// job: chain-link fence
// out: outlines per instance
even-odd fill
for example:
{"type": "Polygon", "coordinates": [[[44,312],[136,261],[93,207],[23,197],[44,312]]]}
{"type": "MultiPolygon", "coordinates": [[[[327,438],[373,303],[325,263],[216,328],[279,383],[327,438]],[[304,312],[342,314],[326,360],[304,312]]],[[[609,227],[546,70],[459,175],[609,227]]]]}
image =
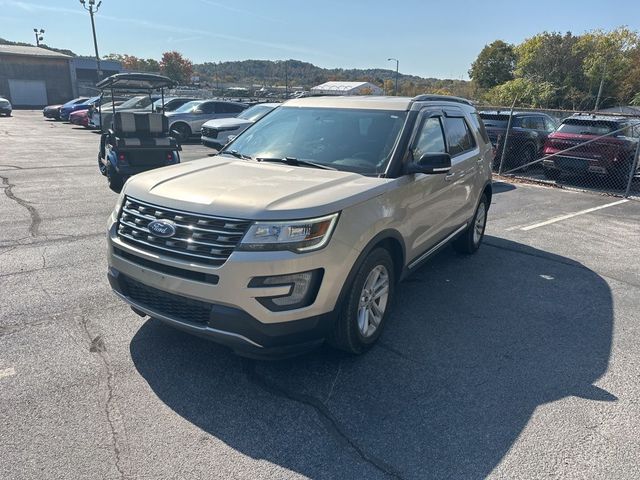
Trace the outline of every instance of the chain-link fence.
{"type": "Polygon", "coordinates": [[[480,113],[495,151],[493,168],[495,173],[562,186],[613,194],[640,199],[640,116],[624,115],[618,113],[523,109],[513,109],[509,107],[479,107],[480,113]]]}

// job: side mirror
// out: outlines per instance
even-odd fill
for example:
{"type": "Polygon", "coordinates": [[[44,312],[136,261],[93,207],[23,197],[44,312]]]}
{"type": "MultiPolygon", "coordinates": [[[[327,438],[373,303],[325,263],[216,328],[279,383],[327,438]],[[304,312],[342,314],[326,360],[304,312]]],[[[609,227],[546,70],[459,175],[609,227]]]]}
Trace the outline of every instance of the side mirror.
{"type": "Polygon", "coordinates": [[[451,168],[451,156],[447,153],[426,153],[416,161],[411,162],[407,167],[407,173],[410,174],[420,173],[429,174],[438,174],[447,173],[451,168]]]}

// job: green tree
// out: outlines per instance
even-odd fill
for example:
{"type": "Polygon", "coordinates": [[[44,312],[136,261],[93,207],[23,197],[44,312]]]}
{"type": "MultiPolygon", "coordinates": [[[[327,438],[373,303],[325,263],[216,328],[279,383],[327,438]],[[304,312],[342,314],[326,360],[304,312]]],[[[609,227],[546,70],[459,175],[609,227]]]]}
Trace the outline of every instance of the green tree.
{"type": "Polygon", "coordinates": [[[191,61],[185,58],[178,51],[172,51],[170,52],[165,52],[159,64],[161,72],[165,75],[179,83],[189,83],[194,70],[193,69],[193,65],[191,61]]]}
{"type": "Polygon", "coordinates": [[[513,45],[506,43],[501,40],[497,40],[484,47],[472,65],[468,73],[471,79],[475,81],[481,88],[491,88],[513,79],[514,77],[513,73],[516,65],[516,56],[513,45]]]}
{"type": "Polygon", "coordinates": [[[526,106],[534,108],[548,108],[554,97],[556,89],[554,85],[549,82],[540,82],[522,78],[517,78],[495,87],[487,92],[484,99],[489,103],[495,105],[511,105],[517,96],[517,106],[526,106]]]}
{"type": "Polygon", "coordinates": [[[637,33],[625,27],[621,27],[609,32],[598,30],[582,35],[579,40],[577,47],[584,54],[582,69],[589,85],[589,91],[595,98],[602,82],[603,87],[601,98],[600,107],[628,103],[633,97],[640,85],[640,80],[637,76],[640,72],[640,38],[637,33]]]}

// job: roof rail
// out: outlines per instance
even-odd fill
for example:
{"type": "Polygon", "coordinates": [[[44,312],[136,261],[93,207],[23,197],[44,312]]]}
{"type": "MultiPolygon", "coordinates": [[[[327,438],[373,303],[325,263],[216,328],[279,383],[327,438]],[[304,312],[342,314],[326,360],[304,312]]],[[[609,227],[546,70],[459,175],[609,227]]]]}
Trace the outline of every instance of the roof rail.
{"type": "Polygon", "coordinates": [[[472,102],[466,99],[459,97],[443,95],[427,94],[417,95],[417,96],[413,97],[412,102],[427,101],[447,101],[461,103],[468,105],[473,106],[472,102]]]}

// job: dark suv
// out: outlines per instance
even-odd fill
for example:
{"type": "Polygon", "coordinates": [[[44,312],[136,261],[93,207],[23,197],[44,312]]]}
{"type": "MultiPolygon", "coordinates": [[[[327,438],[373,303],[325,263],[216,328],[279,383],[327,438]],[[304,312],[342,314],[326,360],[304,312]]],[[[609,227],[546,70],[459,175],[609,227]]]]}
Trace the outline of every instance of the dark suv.
{"type": "MultiPolygon", "coordinates": [[[[549,134],[557,129],[557,122],[550,116],[542,113],[524,112],[514,112],[508,142],[503,169],[513,168],[527,164],[541,157],[544,144],[549,134]]],[[[494,160],[494,169],[498,169],[504,146],[504,140],[508,125],[510,112],[498,111],[479,112],[496,152],[494,160]]]]}
{"type": "Polygon", "coordinates": [[[548,178],[557,179],[562,173],[595,175],[608,178],[611,185],[622,187],[627,183],[640,135],[640,122],[636,119],[600,115],[576,114],[565,119],[556,131],[548,137],[544,149],[544,155],[555,155],[543,160],[544,173],[548,178]]]}

